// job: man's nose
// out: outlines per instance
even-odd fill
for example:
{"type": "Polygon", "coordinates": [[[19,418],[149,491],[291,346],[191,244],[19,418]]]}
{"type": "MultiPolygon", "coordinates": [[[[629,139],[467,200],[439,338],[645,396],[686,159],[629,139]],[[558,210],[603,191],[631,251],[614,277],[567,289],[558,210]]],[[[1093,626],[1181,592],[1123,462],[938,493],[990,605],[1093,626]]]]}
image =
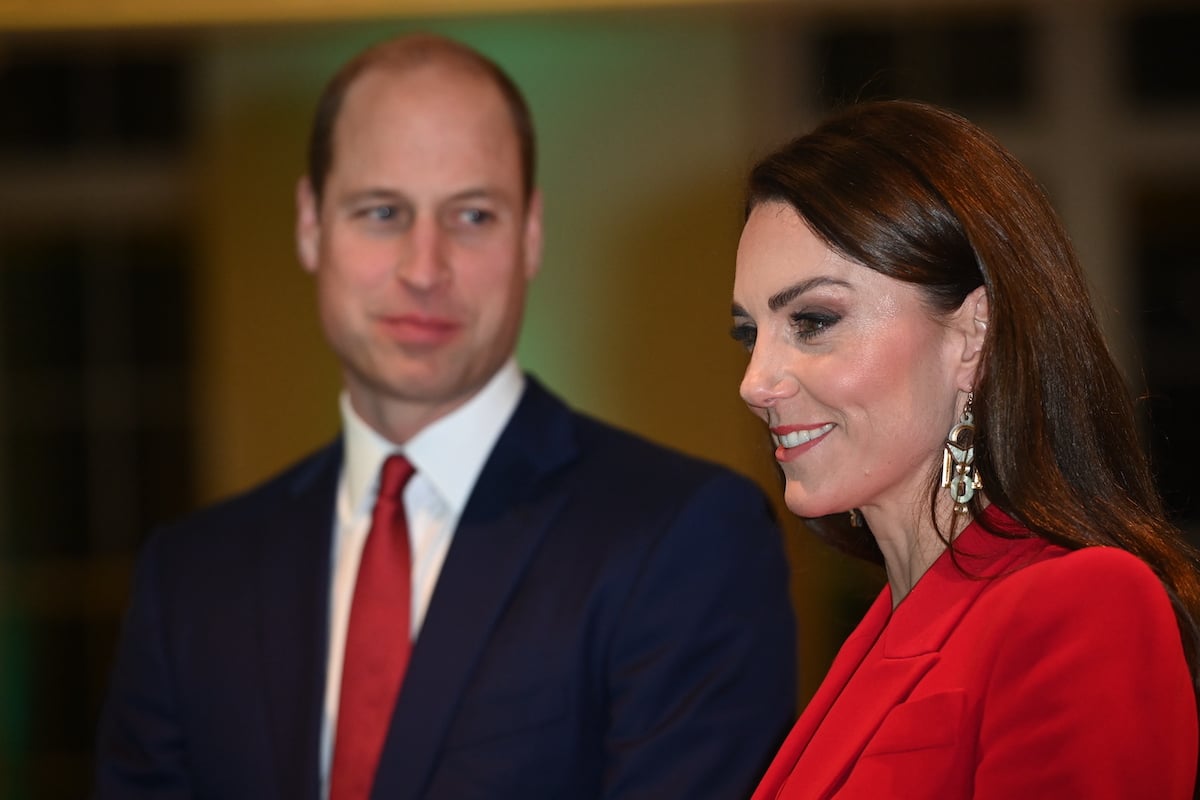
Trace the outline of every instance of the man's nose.
{"type": "Polygon", "coordinates": [[[433,219],[417,219],[412,228],[407,246],[399,259],[396,270],[397,278],[415,290],[429,291],[448,281],[450,274],[448,255],[448,244],[446,234],[433,219]]]}

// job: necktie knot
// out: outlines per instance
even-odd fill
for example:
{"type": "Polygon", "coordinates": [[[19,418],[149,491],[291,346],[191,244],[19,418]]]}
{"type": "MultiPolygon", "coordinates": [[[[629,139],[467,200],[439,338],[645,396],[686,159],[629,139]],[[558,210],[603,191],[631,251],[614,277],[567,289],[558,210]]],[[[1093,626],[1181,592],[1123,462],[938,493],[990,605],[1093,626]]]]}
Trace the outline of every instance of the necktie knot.
{"type": "Polygon", "coordinates": [[[396,454],[388,457],[385,461],[382,468],[378,498],[386,498],[398,501],[407,483],[415,472],[415,467],[402,455],[396,454]]]}

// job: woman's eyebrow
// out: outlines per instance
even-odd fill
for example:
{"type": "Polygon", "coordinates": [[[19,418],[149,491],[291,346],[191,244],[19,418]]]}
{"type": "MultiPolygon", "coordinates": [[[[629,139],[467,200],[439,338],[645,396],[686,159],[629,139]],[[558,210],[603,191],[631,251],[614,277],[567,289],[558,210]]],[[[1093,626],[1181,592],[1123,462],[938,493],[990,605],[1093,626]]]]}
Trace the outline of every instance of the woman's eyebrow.
{"type": "Polygon", "coordinates": [[[835,285],[850,288],[850,284],[846,281],[826,276],[817,276],[797,283],[774,294],[768,299],[768,308],[773,312],[777,311],[787,305],[798,296],[818,286],[827,285],[835,285]]]}

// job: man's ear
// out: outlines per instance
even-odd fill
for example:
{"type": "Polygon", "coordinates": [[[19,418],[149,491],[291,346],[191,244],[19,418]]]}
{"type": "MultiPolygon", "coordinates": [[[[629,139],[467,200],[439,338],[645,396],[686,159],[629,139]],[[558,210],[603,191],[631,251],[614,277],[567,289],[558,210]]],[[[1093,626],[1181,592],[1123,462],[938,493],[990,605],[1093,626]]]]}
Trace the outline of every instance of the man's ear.
{"type": "Polygon", "coordinates": [[[531,280],[540,271],[543,247],[543,207],[541,190],[535,188],[531,194],[527,206],[523,238],[526,280],[531,280]]]}
{"type": "Polygon", "coordinates": [[[321,232],[318,201],[309,178],[305,176],[299,179],[296,189],[296,213],[295,234],[298,257],[305,271],[315,273],[319,263],[320,241],[321,232]]]}
{"type": "Polygon", "coordinates": [[[973,386],[987,332],[989,320],[989,305],[986,287],[981,285],[968,294],[954,315],[953,327],[961,333],[962,350],[960,356],[960,388],[968,392],[973,386]]]}

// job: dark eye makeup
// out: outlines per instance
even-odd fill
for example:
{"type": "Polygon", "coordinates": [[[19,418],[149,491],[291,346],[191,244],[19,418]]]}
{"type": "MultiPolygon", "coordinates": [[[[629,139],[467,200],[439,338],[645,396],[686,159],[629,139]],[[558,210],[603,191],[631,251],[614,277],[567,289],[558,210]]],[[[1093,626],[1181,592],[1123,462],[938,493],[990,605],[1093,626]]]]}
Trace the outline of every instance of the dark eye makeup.
{"type": "Polygon", "coordinates": [[[748,351],[752,350],[756,339],[757,327],[747,322],[742,322],[733,324],[729,332],[732,339],[740,344],[748,351]]]}
{"type": "Polygon", "coordinates": [[[792,313],[790,317],[793,330],[797,338],[803,341],[811,339],[826,331],[842,319],[842,315],[833,312],[821,310],[806,310],[792,313]]]}

